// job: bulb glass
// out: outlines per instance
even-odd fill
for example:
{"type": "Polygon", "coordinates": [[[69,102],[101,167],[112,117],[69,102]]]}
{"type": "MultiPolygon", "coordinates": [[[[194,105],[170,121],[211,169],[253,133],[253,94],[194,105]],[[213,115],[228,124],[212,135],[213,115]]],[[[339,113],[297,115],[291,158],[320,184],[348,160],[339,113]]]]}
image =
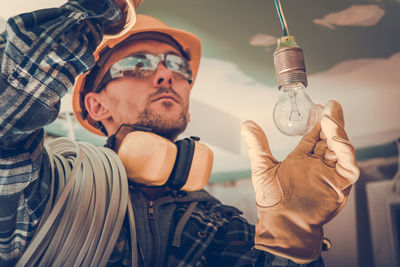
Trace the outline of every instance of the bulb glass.
{"type": "Polygon", "coordinates": [[[299,82],[292,83],[282,86],[280,90],[281,92],[280,96],[275,106],[273,113],[273,119],[276,126],[283,134],[291,136],[303,135],[309,132],[316,124],[318,115],[316,107],[313,103],[308,95],[304,91],[305,88],[303,84],[299,82]]]}

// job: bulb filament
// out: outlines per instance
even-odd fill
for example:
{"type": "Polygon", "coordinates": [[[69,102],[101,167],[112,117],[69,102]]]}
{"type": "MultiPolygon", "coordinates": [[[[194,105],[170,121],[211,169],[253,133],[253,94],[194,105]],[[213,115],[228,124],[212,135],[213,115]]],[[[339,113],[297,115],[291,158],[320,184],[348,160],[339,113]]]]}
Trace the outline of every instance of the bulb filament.
{"type": "Polygon", "coordinates": [[[293,94],[290,94],[291,102],[292,106],[291,107],[291,112],[289,117],[289,121],[300,121],[302,119],[295,97],[296,99],[296,92],[293,92],[293,94]]]}

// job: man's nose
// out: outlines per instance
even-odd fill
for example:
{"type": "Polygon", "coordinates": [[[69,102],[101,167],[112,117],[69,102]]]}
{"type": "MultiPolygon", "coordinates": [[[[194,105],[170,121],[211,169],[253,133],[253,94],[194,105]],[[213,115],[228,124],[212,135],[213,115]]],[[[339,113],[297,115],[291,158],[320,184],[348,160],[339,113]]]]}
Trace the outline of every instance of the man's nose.
{"type": "Polygon", "coordinates": [[[172,71],[167,68],[164,64],[160,63],[158,66],[156,71],[155,74],[153,82],[154,87],[168,86],[172,86],[175,81],[175,79],[172,71]]]}

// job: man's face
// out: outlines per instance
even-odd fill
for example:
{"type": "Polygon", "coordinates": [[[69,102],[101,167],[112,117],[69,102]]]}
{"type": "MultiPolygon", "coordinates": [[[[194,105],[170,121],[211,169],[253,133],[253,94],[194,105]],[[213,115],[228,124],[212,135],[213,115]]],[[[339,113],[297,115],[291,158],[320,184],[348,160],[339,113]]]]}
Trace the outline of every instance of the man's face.
{"type": "MultiPolygon", "coordinates": [[[[179,79],[175,77],[173,72],[167,68],[160,62],[157,69],[152,75],[143,78],[123,77],[115,79],[109,82],[103,90],[99,93],[104,104],[109,109],[110,115],[107,124],[109,129],[107,129],[110,134],[114,133],[121,124],[138,124],[152,128],[157,133],[171,140],[175,139],[178,135],[184,131],[189,121],[189,115],[188,110],[191,87],[190,83],[186,80],[179,79]]],[[[112,64],[121,59],[138,52],[150,53],[154,54],[159,53],[171,53],[180,54],[175,48],[166,43],[153,40],[141,40],[126,45],[122,47],[117,51],[113,53],[107,65],[112,64]]]]}

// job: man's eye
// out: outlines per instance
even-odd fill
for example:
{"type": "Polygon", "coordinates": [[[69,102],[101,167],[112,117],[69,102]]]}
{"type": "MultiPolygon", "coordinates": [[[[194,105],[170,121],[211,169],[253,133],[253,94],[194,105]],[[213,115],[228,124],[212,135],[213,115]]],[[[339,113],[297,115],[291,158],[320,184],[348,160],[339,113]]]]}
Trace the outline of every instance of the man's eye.
{"type": "Polygon", "coordinates": [[[144,67],[144,63],[142,62],[138,62],[135,66],[136,70],[137,69],[144,67]]]}
{"type": "Polygon", "coordinates": [[[138,73],[137,76],[138,78],[142,78],[147,77],[153,74],[154,72],[150,70],[146,69],[142,69],[136,72],[138,73]]]}
{"type": "Polygon", "coordinates": [[[182,73],[178,72],[173,72],[175,78],[178,79],[182,80],[186,80],[185,74],[184,76],[182,73]]]}
{"type": "Polygon", "coordinates": [[[123,71],[123,76],[127,77],[140,78],[146,77],[152,74],[153,72],[151,70],[141,69],[137,67],[135,69],[131,69],[123,71]]]}
{"type": "Polygon", "coordinates": [[[130,69],[126,70],[125,69],[122,73],[122,76],[127,77],[136,77],[137,75],[137,71],[130,69]]]}

